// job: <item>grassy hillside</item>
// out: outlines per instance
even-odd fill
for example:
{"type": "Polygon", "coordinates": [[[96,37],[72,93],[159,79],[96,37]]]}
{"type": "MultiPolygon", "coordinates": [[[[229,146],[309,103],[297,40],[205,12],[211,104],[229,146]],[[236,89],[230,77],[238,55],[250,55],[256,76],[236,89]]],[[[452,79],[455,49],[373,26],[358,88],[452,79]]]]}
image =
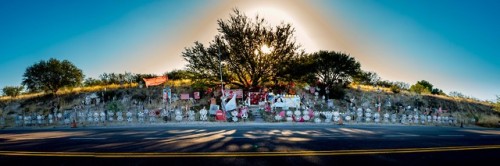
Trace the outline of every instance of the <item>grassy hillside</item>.
{"type": "MultiPolygon", "coordinates": [[[[77,106],[82,105],[86,97],[92,94],[96,95],[102,100],[101,104],[93,106],[93,109],[118,109],[125,110],[134,109],[137,103],[142,103],[147,109],[157,109],[164,106],[161,100],[162,96],[162,87],[139,88],[136,84],[123,86],[115,85],[88,87],[84,88],[66,89],[59,92],[57,96],[47,95],[42,93],[36,94],[23,95],[15,99],[3,96],[0,100],[0,116],[4,118],[8,126],[12,126],[14,114],[31,114],[33,113],[47,115],[52,112],[56,107],[59,110],[70,110],[77,106]]],[[[379,102],[383,104],[382,112],[400,112],[409,106],[419,108],[420,113],[425,114],[436,114],[440,106],[443,111],[440,116],[451,116],[463,119],[475,119],[477,125],[489,127],[497,127],[500,120],[500,116],[498,112],[493,111],[491,103],[476,101],[468,99],[445,97],[447,96],[427,95],[419,95],[405,91],[396,94],[385,88],[379,89],[368,86],[359,86],[359,87],[347,89],[343,100],[336,100],[335,104],[340,111],[346,110],[352,99],[354,103],[357,107],[369,107],[375,110],[375,103],[379,102]]],[[[188,93],[193,91],[188,81],[179,81],[168,83],[174,86],[173,93],[188,93]]],[[[197,105],[204,106],[208,106],[209,96],[202,96],[201,100],[197,102],[197,105]]],[[[302,94],[303,89],[297,88],[298,94],[302,94]]],[[[180,103],[181,106],[190,103],[180,103]]]]}

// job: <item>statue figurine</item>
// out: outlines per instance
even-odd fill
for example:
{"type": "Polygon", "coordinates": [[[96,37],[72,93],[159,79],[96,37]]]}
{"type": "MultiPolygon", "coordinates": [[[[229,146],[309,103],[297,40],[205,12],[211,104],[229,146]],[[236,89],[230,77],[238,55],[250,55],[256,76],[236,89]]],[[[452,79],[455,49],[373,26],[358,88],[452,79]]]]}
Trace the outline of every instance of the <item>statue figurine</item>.
{"type": "Polygon", "coordinates": [[[208,112],[205,108],[204,106],[203,109],[200,110],[200,119],[201,121],[205,121],[208,120],[207,114],[208,112]]]}

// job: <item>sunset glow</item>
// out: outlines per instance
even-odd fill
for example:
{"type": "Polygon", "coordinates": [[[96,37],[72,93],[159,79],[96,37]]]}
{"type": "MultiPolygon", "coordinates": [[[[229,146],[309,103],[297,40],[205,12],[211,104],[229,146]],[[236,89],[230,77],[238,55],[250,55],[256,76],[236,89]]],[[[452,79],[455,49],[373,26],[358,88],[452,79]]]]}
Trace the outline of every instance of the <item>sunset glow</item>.
{"type": "MultiPolygon", "coordinates": [[[[495,99],[500,92],[500,57],[498,52],[500,33],[500,24],[494,21],[500,13],[497,1],[483,1],[479,2],[465,1],[458,2],[447,0],[437,2],[428,0],[419,1],[369,0],[364,1],[284,0],[260,0],[250,1],[236,0],[192,1],[133,1],[119,2],[110,0],[96,1],[78,1],[51,3],[43,1],[29,0],[25,1],[0,1],[0,72],[0,87],[20,85],[23,73],[27,66],[39,61],[51,58],[67,59],[83,70],[86,77],[97,77],[103,73],[117,72],[148,73],[161,74],[174,69],[183,69],[186,64],[181,55],[185,47],[191,47],[196,40],[207,45],[218,33],[217,19],[227,19],[234,8],[238,8],[252,19],[257,15],[266,19],[271,27],[288,22],[295,28],[295,40],[307,54],[321,50],[332,50],[348,53],[361,63],[363,70],[376,72],[385,80],[406,82],[412,84],[419,80],[427,80],[447,92],[456,91],[485,100],[495,99]]],[[[262,51],[272,50],[262,46],[262,51]]]]}

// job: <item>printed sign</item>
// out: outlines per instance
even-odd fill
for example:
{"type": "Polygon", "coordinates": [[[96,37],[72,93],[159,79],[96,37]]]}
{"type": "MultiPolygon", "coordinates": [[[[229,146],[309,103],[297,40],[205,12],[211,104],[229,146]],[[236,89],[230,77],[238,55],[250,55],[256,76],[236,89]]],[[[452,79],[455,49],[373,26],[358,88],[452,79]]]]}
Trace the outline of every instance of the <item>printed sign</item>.
{"type": "Polygon", "coordinates": [[[200,92],[194,92],[194,99],[200,99],[200,92]]]}
{"type": "Polygon", "coordinates": [[[224,93],[226,97],[231,98],[232,98],[233,94],[236,94],[236,98],[243,98],[243,90],[241,89],[231,89],[227,90],[224,90],[224,93]]]}
{"type": "Polygon", "coordinates": [[[167,101],[168,97],[167,89],[163,89],[163,94],[162,92],[163,95],[162,96],[164,101],[167,101]]]}
{"type": "Polygon", "coordinates": [[[189,98],[189,94],[181,94],[181,100],[188,100],[189,98]]]}

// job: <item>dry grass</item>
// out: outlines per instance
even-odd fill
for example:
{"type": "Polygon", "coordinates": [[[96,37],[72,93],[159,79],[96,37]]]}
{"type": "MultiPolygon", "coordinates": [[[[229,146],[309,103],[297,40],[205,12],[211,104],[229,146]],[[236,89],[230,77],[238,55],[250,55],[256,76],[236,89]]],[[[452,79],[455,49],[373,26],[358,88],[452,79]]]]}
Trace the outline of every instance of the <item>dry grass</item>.
{"type": "Polygon", "coordinates": [[[187,86],[191,86],[193,82],[189,79],[183,79],[179,80],[170,80],[166,83],[168,87],[169,86],[174,87],[187,86]]]}
{"type": "Polygon", "coordinates": [[[393,92],[389,89],[391,88],[380,87],[376,87],[368,85],[363,85],[351,84],[349,87],[352,89],[356,89],[360,88],[358,89],[365,92],[377,92],[379,90],[382,92],[391,93],[393,92]]]}
{"type": "MultiPolygon", "coordinates": [[[[492,103],[485,102],[469,99],[426,94],[420,95],[406,91],[395,94],[388,88],[359,85],[359,91],[357,85],[351,85],[350,89],[346,90],[346,96],[351,97],[356,96],[356,105],[361,105],[367,102],[371,108],[374,104],[380,98],[383,103],[389,98],[393,105],[389,110],[393,111],[397,109],[396,103],[400,103],[403,106],[415,106],[415,101],[421,101],[420,106],[434,108],[442,106],[444,110],[449,110],[445,116],[449,115],[461,119],[468,119],[475,118],[478,125],[488,127],[497,127],[500,120],[500,114],[494,112],[492,103]]],[[[10,97],[0,97],[0,115],[6,116],[10,112],[19,112],[23,110],[39,112],[45,112],[50,109],[52,103],[59,103],[63,109],[69,108],[81,102],[84,94],[101,91],[105,89],[112,94],[117,96],[118,101],[125,97],[144,102],[146,108],[151,109],[156,109],[164,107],[161,98],[161,90],[163,87],[137,88],[138,84],[129,84],[122,86],[114,84],[112,85],[62,89],[56,94],[62,99],[57,101],[46,97],[44,93],[24,94],[14,99],[10,97]],[[20,109],[11,110],[15,108],[8,106],[14,103],[21,103],[20,109]],[[146,102],[151,98],[153,102],[146,102]]],[[[184,93],[193,91],[191,86],[193,82],[190,80],[172,80],[167,82],[167,86],[174,87],[173,93],[184,93]]],[[[263,118],[270,122],[274,121],[274,117],[270,113],[263,112],[263,118]]],[[[343,100],[339,100],[334,103],[341,108],[347,107],[348,102],[343,100]]],[[[172,105],[184,106],[190,104],[179,102],[172,105]]],[[[301,85],[297,83],[298,92],[301,92],[301,85]]],[[[127,104],[124,108],[128,109],[132,104],[127,104]]],[[[199,101],[208,105],[208,99],[205,101],[199,101]]]]}
{"type": "MultiPolygon", "coordinates": [[[[414,96],[419,96],[423,97],[424,96],[428,97],[437,98],[444,100],[452,101],[460,103],[466,103],[479,104],[488,106],[492,107],[493,106],[491,102],[477,100],[469,98],[461,98],[446,96],[442,95],[422,94],[416,94],[405,90],[401,90],[399,94],[407,96],[411,96],[416,97],[414,96]]],[[[380,87],[376,87],[368,85],[360,85],[352,84],[349,86],[351,89],[355,89],[357,90],[359,85],[359,89],[364,92],[376,92],[379,90],[384,93],[393,94],[395,94],[388,88],[380,87]]]]}
{"type": "MultiPolygon", "coordinates": [[[[100,85],[88,87],[65,88],[60,89],[57,93],[57,95],[63,95],[75,93],[86,93],[90,92],[103,91],[104,89],[109,90],[113,90],[117,89],[122,88],[122,85],[112,84],[110,85],[100,85]]],[[[15,98],[13,98],[9,96],[4,96],[0,97],[0,101],[15,100],[29,99],[31,98],[38,97],[48,94],[44,92],[40,92],[38,93],[31,93],[23,94],[15,98]]],[[[138,83],[130,83],[132,84],[127,84],[123,85],[123,87],[124,88],[134,88],[138,87],[138,83]]]]}
{"type": "Polygon", "coordinates": [[[0,97],[0,101],[15,100],[23,99],[27,99],[35,97],[38,97],[43,95],[46,93],[40,92],[38,93],[34,93],[22,94],[15,98],[8,96],[4,96],[0,97]]]}
{"type": "Polygon", "coordinates": [[[485,127],[500,127],[500,117],[496,115],[486,114],[481,114],[478,118],[477,125],[485,127]]]}

